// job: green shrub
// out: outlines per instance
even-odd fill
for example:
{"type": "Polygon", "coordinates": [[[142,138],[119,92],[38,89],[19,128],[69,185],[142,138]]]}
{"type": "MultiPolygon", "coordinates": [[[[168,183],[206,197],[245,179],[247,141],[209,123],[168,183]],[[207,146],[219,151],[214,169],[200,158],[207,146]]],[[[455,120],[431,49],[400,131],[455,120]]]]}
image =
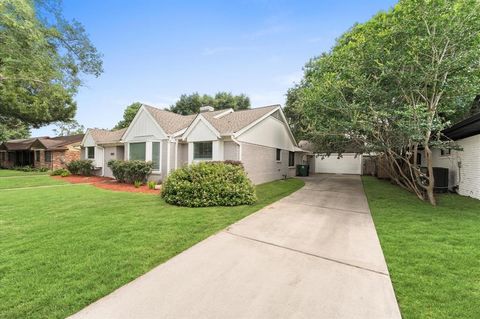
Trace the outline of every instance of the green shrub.
{"type": "Polygon", "coordinates": [[[71,173],[67,170],[66,170],[62,172],[60,176],[63,177],[67,177],[71,175],[71,173]]]}
{"type": "Polygon", "coordinates": [[[43,167],[37,168],[29,166],[17,166],[10,169],[19,171],[28,172],[45,172],[49,171],[49,168],[47,167],[43,167]]]}
{"type": "Polygon", "coordinates": [[[125,183],[134,183],[138,181],[142,183],[146,181],[147,177],[151,174],[153,166],[153,162],[147,162],[136,160],[128,161],[114,160],[110,160],[107,165],[112,171],[113,176],[120,182],[125,183]]]}
{"type": "Polygon", "coordinates": [[[138,187],[142,186],[143,183],[142,182],[137,180],[138,181],[134,181],[134,187],[136,188],[140,188],[138,187]]]}
{"type": "Polygon", "coordinates": [[[70,174],[70,173],[67,169],[63,168],[61,168],[59,169],[54,170],[49,174],[52,176],[63,176],[64,173],[68,173],[69,174],[65,176],[69,176],[70,174]]]}
{"type": "Polygon", "coordinates": [[[153,190],[154,188],[155,190],[156,182],[154,181],[149,181],[148,184],[148,188],[153,190]]]}
{"type": "Polygon", "coordinates": [[[171,173],[163,183],[161,195],[167,203],[182,206],[195,207],[218,206],[232,206],[248,204],[253,204],[256,200],[255,188],[247,176],[241,165],[237,165],[221,162],[200,162],[202,163],[190,165],[186,167],[178,169],[171,173]]]}
{"type": "Polygon", "coordinates": [[[92,175],[92,172],[94,168],[93,163],[93,161],[89,160],[76,160],[66,164],[67,168],[72,174],[77,175],[89,176],[92,175]]]}

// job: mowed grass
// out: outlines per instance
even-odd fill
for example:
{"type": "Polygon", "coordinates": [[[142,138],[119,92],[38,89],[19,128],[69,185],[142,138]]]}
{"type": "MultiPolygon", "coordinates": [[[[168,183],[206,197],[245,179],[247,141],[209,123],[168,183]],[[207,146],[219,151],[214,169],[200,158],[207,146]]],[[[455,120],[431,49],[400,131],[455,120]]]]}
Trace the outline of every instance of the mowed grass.
{"type": "Polygon", "coordinates": [[[67,184],[67,182],[57,179],[55,179],[47,175],[42,176],[28,175],[23,176],[18,176],[0,177],[0,190],[16,188],[32,187],[58,185],[67,184]]]}
{"type": "Polygon", "coordinates": [[[242,218],[302,187],[304,182],[295,178],[261,185],[257,187],[258,202],[251,206],[199,208],[185,208],[167,205],[158,195],[115,192],[99,189],[89,185],[76,185],[20,190],[0,191],[0,313],[0,318],[63,318],[74,313],[200,241],[242,218]]]}
{"type": "Polygon", "coordinates": [[[36,172],[38,171],[27,172],[15,170],[5,169],[0,169],[0,178],[3,177],[18,176],[22,176],[41,175],[48,175],[48,172],[36,172]]]}
{"type": "Polygon", "coordinates": [[[403,318],[480,318],[480,201],[470,198],[452,194],[439,195],[437,208],[419,200],[413,195],[385,181],[381,181],[371,177],[364,177],[363,182],[376,227],[386,259],[403,318]]]}

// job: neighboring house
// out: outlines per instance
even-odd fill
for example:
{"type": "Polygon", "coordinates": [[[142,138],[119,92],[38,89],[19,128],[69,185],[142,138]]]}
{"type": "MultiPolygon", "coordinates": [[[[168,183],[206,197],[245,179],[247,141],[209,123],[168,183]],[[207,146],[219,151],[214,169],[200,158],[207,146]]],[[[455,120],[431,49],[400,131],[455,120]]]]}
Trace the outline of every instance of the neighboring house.
{"type": "MultiPolygon", "coordinates": [[[[433,167],[443,167],[449,169],[449,189],[456,189],[460,195],[469,196],[480,200],[480,112],[444,130],[443,132],[447,137],[455,141],[455,143],[463,149],[462,151],[452,150],[447,150],[433,149],[433,167]]],[[[424,156],[422,156],[422,165],[425,166],[424,156]]]]}
{"type": "Polygon", "coordinates": [[[78,135],[55,137],[37,137],[25,139],[10,140],[0,144],[0,167],[9,168],[23,166],[29,166],[37,168],[41,168],[45,167],[51,169],[64,168],[66,164],[74,160],[80,159],[80,145],[83,138],[83,134],[78,135]]]}
{"type": "MultiPolygon", "coordinates": [[[[249,177],[256,184],[262,183],[295,175],[295,165],[307,162],[305,156],[306,152],[298,148],[280,106],[276,105],[235,112],[231,109],[215,111],[210,107],[203,107],[199,114],[185,116],[149,106],[143,105],[121,138],[121,142],[124,146],[124,158],[130,160],[152,161],[154,166],[150,180],[162,180],[172,171],[185,165],[201,161],[216,161],[233,160],[242,162],[249,177]]],[[[98,141],[95,145],[86,143],[87,135],[82,147],[93,146],[99,147],[98,141]]],[[[104,175],[109,176],[106,170],[104,175]]]]}
{"type": "Polygon", "coordinates": [[[95,172],[97,175],[113,177],[111,170],[108,166],[108,162],[111,160],[123,160],[125,151],[123,143],[121,139],[127,129],[111,131],[103,129],[88,129],[81,143],[82,146],[81,159],[85,159],[92,160],[95,168],[95,172]]]}

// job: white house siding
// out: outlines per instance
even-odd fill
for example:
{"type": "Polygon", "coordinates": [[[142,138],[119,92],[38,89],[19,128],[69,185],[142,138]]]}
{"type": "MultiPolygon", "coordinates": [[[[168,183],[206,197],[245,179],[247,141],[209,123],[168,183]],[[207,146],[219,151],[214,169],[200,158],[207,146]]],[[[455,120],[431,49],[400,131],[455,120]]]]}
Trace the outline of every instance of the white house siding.
{"type": "Polygon", "coordinates": [[[104,155],[103,172],[103,176],[109,177],[113,177],[112,171],[111,170],[108,166],[108,162],[111,160],[122,160],[123,158],[123,146],[107,146],[109,147],[104,147],[104,155]]]}
{"type": "Polygon", "coordinates": [[[188,149],[188,144],[184,143],[180,143],[178,144],[177,163],[177,168],[183,167],[184,166],[188,164],[188,153],[187,155],[188,149]]]}
{"type": "Polygon", "coordinates": [[[463,148],[463,151],[454,151],[453,149],[449,156],[441,156],[440,150],[433,150],[433,163],[434,167],[444,167],[449,169],[449,186],[452,187],[458,185],[458,191],[460,195],[469,196],[480,200],[480,135],[473,136],[455,141],[459,146],[463,148]],[[459,161],[461,164],[461,168],[458,168],[459,161]]]}
{"type": "Polygon", "coordinates": [[[224,144],[224,160],[233,160],[238,161],[239,159],[239,154],[240,148],[238,144],[232,141],[225,141],[224,144]]]}
{"type": "Polygon", "coordinates": [[[166,138],[164,132],[160,129],[158,125],[145,110],[141,110],[138,115],[130,126],[123,139],[127,142],[132,142],[136,141],[140,142],[145,141],[148,139],[155,139],[157,140],[166,138]]]}
{"type": "Polygon", "coordinates": [[[280,163],[276,161],[276,148],[269,147],[247,143],[241,143],[242,151],[242,162],[245,168],[247,174],[254,184],[259,184],[275,180],[282,179],[284,175],[291,176],[292,172],[288,167],[288,157],[289,151],[285,150],[282,150],[280,163]]]}
{"type": "Polygon", "coordinates": [[[214,132],[201,120],[196,123],[196,124],[189,133],[187,137],[187,142],[191,142],[210,141],[214,141],[218,139],[214,132]]]}
{"type": "MultiPolygon", "coordinates": [[[[237,137],[238,141],[248,143],[293,151],[294,149],[294,144],[289,134],[285,123],[272,116],[270,116],[265,119],[242,134],[237,137]]],[[[242,149],[242,157],[244,153],[242,149]]]]}
{"type": "Polygon", "coordinates": [[[318,173],[348,174],[362,174],[362,156],[357,154],[357,156],[353,153],[348,153],[342,154],[342,158],[338,158],[338,154],[334,153],[327,157],[316,156],[315,161],[315,172],[318,173]]]}

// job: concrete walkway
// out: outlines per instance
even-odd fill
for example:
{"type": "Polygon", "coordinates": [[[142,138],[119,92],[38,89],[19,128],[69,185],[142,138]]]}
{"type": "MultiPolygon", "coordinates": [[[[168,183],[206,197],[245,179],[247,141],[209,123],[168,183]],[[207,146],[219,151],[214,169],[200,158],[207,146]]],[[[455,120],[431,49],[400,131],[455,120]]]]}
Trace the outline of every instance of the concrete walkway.
{"type": "Polygon", "coordinates": [[[75,314],[72,318],[306,318],[401,318],[388,272],[359,176],[319,175],[306,178],[306,186],[293,194],[234,224],[226,230],[208,238],[137,279],[75,314]]]}

